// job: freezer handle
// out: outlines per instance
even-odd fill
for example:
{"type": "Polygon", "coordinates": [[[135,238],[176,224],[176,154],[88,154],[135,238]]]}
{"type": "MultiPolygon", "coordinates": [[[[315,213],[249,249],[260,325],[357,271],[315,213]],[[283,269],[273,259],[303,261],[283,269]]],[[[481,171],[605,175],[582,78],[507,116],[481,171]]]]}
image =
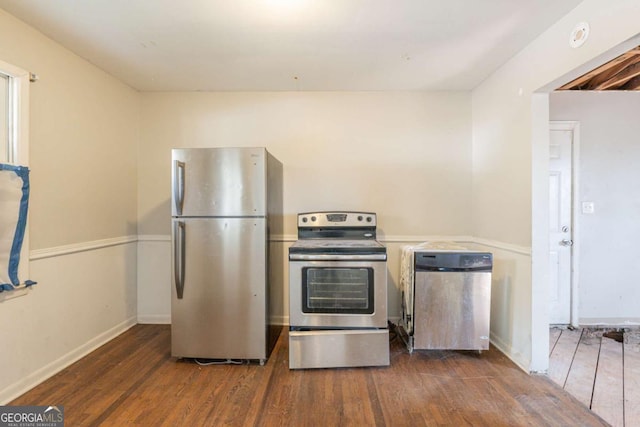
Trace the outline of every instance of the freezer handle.
{"type": "Polygon", "coordinates": [[[177,215],[182,215],[183,205],[184,200],[185,180],[185,163],[175,160],[174,163],[174,173],[173,192],[173,196],[177,215]]]}
{"type": "Polygon", "coordinates": [[[185,271],[184,269],[185,265],[185,223],[182,221],[175,221],[174,226],[174,275],[177,297],[179,299],[183,299],[185,271]]]}

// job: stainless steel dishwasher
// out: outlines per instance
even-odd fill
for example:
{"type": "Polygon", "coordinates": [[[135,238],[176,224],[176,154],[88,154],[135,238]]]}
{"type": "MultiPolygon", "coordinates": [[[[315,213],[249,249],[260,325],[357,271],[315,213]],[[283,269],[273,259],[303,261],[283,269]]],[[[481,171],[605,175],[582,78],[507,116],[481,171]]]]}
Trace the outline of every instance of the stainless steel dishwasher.
{"type": "Polygon", "coordinates": [[[464,252],[458,250],[414,251],[414,273],[412,294],[413,309],[409,315],[408,344],[409,352],[419,349],[489,350],[489,342],[491,283],[493,260],[492,254],[488,252],[464,252]]]}

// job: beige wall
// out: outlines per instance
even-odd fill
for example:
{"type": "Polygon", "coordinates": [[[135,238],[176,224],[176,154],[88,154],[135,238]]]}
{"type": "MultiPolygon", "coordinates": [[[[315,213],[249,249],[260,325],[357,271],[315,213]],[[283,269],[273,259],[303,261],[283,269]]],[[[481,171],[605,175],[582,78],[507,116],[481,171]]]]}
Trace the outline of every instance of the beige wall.
{"type": "MultiPolygon", "coordinates": [[[[471,96],[467,93],[366,92],[192,93],[138,93],[0,10],[0,59],[38,74],[41,80],[31,86],[31,161],[33,189],[31,207],[31,243],[34,250],[136,234],[165,243],[169,230],[169,163],[171,147],[240,146],[265,146],[285,164],[285,235],[294,235],[296,212],[325,209],[366,209],[378,212],[381,237],[387,241],[411,242],[425,236],[477,236],[482,247],[498,247],[496,292],[493,298],[492,339],[523,367],[538,370],[549,353],[532,345],[544,337],[544,316],[539,315],[546,296],[541,284],[532,283],[530,247],[537,216],[549,215],[535,203],[537,197],[544,200],[545,170],[535,163],[544,157],[533,142],[532,103],[537,89],[637,33],[638,0],[599,1],[586,0],[485,81],[471,96]],[[591,37],[582,49],[569,50],[567,40],[573,25],[587,19],[592,25],[591,37]]],[[[58,255],[35,261],[31,278],[40,282],[31,295],[1,302],[0,323],[13,324],[22,312],[34,315],[21,330],[3,329],[0,339],[15,348],[0,365],[0,402],[20,387],[10,382],[24,378],[38,379],[50,367],[105,339],[130,324],[135,313],[136,269],[140,290],[141,265],[168,264],[165,258],[146,257],[136,262],[136,253],[124,244],[117,249],[93,250],[90,257],[58,255]],[[37,344],[54,340],[62,330],[66,341],[42,349],[37,344]],[[115,281],[120,286],[117,293],[102,292],[115,281]],[[81,330],[69,326],[81,321],[81,330]],[[68,311],[78,316],[60,316],[68,311]]],[[[168,297],[169,287],[161,283],[148,291],[168,297]]]]}
{"type": "Polygon", "coordinates": [[[39,81],[30,85],[30,163],[32,188],[30,206],[31,249],[35,250],[81,242],[136,234],[136,174],[140,103],[138,93],[41,34],[0,10],[0,59],[38,75],[39,81]]]}
{"type": "MultiPolygon", "coordinates": [[[[548,135],[548,96],[536,93],[551,90],[613,57],[606,54],[609,50],[635,36],[640,30],[637,18],[640,14],[640,3],[636,0],[621,0],[613,2],[603,2],[599,0],[584,0],[577,7],[538,37],[529,45],[496,71],[472,92],[473,140],[473,184],[472,201],[474,220],[472,235],[482,239],[490,239],[533,249],[527,268],[508,278],[512,292],[509,298],[492,308],[503,315],[492,317],[492,331],[502,331],[496,342],[503,342],[503,350],[527,369],[544,372],[548,365],[548,135]],[[580,49],[571,49],[568,41],[572,30],[579,22],[588,22],[591,27],[589,38],[580,49]],[[600,63],[594,63],[595,57],[600,57],[600,63]]],[[[516,257],[506,258],[503,262],[517,263],[516,257]]]]}
{"type": "Polygon", "coordinates": [[[278,283],[274,284],[274,320],[288,323],[288,268],[286,252],[296,235],[296,214],[303,211],[340,209],[373,211],[378,214],[379,236],[389,247],[389,316],[397,319],[400,314],[398,281],[400,246],[436,236],[464,236],[470,233],[471,166],[470,161],[470,94],[460,92],[427,93],[409,92],[306,92],[252,93],[235,92],[231,93],[142,93],[142,130],[139,167],[139,215],[138,316],[142,322],[169,322],[170,250],[168,243],[170,216],[170,149],[175,147],[265,146],[284,164],[284,200],[285,222],[284,240],[273,247],[285,254],[278,283]]]}
{"type": "Polygon", "coordinates": [[[0,60],[37,74],[40,80],[30,85],[30,166],[31,170],[30,235],[32,254],[30,278],[39,283],[25,295],[4,293],[0,298],[0,342],[3,346],[0,356],[0,405],[7,402],[135,323],[136,305],[136,244],[122,237],[136,234],[137,185],[136,180],[140,98],[138,93],[11,16],[0,10],[0,60]],[[95,240],[120,239],[116,246],[96,248],[95,240]],[[68,253],[70,245],[80,252],[68,253]]]}
{"type": "MultiPolygon", "coordinates": [[[[640,29],[636,18],[640,12],[640,3],[636,0],[622,0],[614,2],[603,2],[599,0],[585,0],[579,6],[540,36],[525,49],[501,67],[473,91],[473,190],[474,236],[527,246],[531,245],[532,131],[532,95],[548,84],[567,75],[577,76],[590,69],[577,70],[585,63],[638,33],[640,29]],[[574,26],[583,21],[589,22],[591,27],[590,37],[580,49],[574,49],[569,46],[568,40],[574,26]]],[[[557,88],[559,84],[546,91],[557,88]]]]}
{"type": "Polygon", "coordinates": [[[176,147],[265,146],[284,164],[284,187],[285,235],[296,235],[295,216],[298,212],[314,210],[368,210],[377,212],[381,234],[402,236],[469,234],[471,173],[470,154],[470,99],[468,93],[456,92],[430,93],[404,92],[301,92],[257,93],[234,92],[230,93],[142,93],[142,131],[139,168],[139,235],[169,235],[170,149],[176,147]]]}

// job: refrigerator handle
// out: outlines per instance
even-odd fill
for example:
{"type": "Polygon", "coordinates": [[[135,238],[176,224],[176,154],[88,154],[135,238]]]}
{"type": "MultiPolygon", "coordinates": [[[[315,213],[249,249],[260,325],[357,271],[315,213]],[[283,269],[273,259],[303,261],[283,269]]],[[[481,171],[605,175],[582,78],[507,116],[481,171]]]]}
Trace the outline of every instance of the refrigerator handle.
{"type": "Polygon", "coordinates": [[[182,221],[176,221],[174,224],[174,275],[177,297],[179,299],[183,299],[185,270],[185,223],[182,221]]]}
{"type": "Polygon", "coordinates": [[[177,215],[182,215],[183,205],[184,200],[185,170],[185,163],[175,160],[174,163],[174,176],[175,178],[173,184],[173,196],[177,215]]]}

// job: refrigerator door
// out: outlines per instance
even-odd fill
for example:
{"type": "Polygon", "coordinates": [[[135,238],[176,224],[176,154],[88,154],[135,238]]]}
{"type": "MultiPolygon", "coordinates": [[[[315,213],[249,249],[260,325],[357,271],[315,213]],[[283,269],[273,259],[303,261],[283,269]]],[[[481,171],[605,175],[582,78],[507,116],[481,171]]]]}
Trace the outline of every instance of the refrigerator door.
{"type": "Polygon", "coordinates": [[[266,248],[266,218],[173,218],[172,223],[172,279],[171,336],[173,356],[216,359],[267,359],[267,347],[266,248]]]}
{"type": "Polygon", "coordinates": [[[266,216],[266,150],[262,148],[198,148],[194,149],[172,149],[172,216],[196,217],[201,216],[266,216]]]}

